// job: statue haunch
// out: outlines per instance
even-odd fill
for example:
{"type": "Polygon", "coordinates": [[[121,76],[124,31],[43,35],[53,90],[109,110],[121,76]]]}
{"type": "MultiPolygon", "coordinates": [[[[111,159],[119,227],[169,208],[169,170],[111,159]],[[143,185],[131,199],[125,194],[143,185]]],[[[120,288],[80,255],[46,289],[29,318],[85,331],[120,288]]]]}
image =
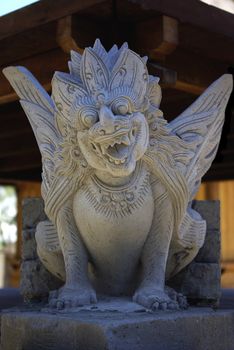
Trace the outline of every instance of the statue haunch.
{"type": "Polygon", "coordinates": [[[48,270],[65,282],[62,288],[51,293],[49,300],[51,306],[66,308],[97,302],[96,292],[112,295],[132,295],[134,301],[150,309],[175,309],[186,306],[186,299],[165,286],[166,281],[193,260],[204,241],[207,223],[191,207],[191,202],[199,186],[202,177],[211,165],[216,153],[221,134],[225,108],[232,89],[231,75],[224,75],[210,86],[193,104],[178,117],[168,124],[159,108],[161,97],[161,90],[158,84],[159,79],[148,74],[145,59],[130,50],[125,43],[119,50],[115,44],[108,53],[97,39],[92,48],[86,48],[82,56],[72,50],[69,65],[70,73],[55,72],[52,82],[51,98],[29,71],[22,67],[7,67],[3,72],[19,96],[21,104],[33,128],[42,157],[42,193],[45,203],[45,210],[50,221],[41,222],[38,226],[36,236],[39,257],[48,270]]]}

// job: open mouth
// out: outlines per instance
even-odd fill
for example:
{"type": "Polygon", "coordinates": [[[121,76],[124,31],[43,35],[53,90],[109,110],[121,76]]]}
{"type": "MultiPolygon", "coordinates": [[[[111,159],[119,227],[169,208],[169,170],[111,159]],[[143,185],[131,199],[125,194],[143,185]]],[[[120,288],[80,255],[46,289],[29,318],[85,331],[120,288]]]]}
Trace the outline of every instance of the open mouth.
{"type": "Polygon", "coordinates": [[[103,142],[92,142],[92,144],[93,148],[99,152],[108,162],[117,165],[124,164],[127,160],[135,143],[135,135],[136,131],[135,129],[131,129],[130,131],[118,135],[103,139],[103,142]]]}

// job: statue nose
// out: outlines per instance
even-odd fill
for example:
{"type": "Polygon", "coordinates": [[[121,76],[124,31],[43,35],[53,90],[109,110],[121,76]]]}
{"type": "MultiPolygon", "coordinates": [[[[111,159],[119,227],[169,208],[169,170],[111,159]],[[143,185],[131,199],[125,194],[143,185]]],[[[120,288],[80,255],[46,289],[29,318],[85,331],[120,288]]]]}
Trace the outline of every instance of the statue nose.
{"type": "Polygon", "coordinates": [[[106,134],[107,133],[112,133],[115,131],[114,120],[115,120],[114,115],[111,110],[107,107],[106,106],[102,106],[99,113],[99,119],[102,127],[106,134]]]}

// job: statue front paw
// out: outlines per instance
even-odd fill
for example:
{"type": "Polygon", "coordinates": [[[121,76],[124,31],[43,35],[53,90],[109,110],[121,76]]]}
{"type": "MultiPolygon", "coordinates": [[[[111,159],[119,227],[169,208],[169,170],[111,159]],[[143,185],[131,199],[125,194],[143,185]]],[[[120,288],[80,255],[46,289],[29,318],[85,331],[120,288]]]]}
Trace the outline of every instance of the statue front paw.
{"type": "Polygon", "coordinates": [[[177,301],[178,305],[179,305],[180,309],[187,309],[189,305],[187,300],[186,296],[185,296],[181,293],[177,292],[172,288],[168,286],[166,286],[165,289],[165,291],[170,298],[175,301],[177,301]]]}
{"type": "Polygon", "coordinates": [[[147,287],[142,287],[138,289],[135,293],[133,297],[133,301],[153,311],[160,310],[177,310],[179,309],[179,305],[177,301],[176,300],[172,300],[164,291],[151,286],[147,287]]]}
{"type": "Polygon", "coordinates": [[[61,310],[67,308],[73,308],[93,303],[97,303],[97,300],[96,293],[92,287],[90,286],[66,286],[66,285],[55,291],[51,291],[49,297],[49,306],[56,309],[61,310]]]}

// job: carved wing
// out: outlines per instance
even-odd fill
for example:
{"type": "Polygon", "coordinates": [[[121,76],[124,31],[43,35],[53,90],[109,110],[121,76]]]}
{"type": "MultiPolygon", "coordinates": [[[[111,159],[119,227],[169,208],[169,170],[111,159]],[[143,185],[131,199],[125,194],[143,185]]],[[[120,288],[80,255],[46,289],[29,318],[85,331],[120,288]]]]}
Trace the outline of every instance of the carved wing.
{"type": "Polygon", "coordinates": [[[206,173],[215,157],[221,136],[222,128],[224,122],[225,110],[228,100],[232,90],[232,76],[228,74],[225,74],[211,85],[196,101],[179,116],[169,124],[170,130],[187,144],[188,148],[186,152],[187,156],[183,152],[181,161],[178,153],[177,158],[177,162],[185,164],[185,168],[184,175],[187,181],[190,199],[192,199],[196,193],[200,184],[202,176],[206,173]]]}
{"type": "Polygon", "coordinates": [[[86,92],[80,86],[78,81],[69,76],[64,73],[56,73],[52,82],[52,99],[39,83],[27,69],[23,67],[7,67],[2,71],[20,98],[20,102],[28,118],[34,132],[42,157],[42,165],[43,169],[42,178],[42,196],[45,202],[45,209],[50,220],[54,221],[58,211],[62,206],[70,197],[78,186],[79,182],[83,179],[87,172],[87,164],[77,148],[77,131],[74,125],[74,119],[70,120],[68,116],[75,95],[81,97],[86,97],[86,92]]]}
{"type": "Polygon", "coordinates": [[[55,110],[53,101],[47,93],[39,83],[27,69],[23,67],[7,67],[2,71],[16,92],[20,99],[20,102],[28,118],[33,130],[42,156],[43,172],[43,186],[45,191],[47,192],[53,180],[54,174],[54,155],[58,147],[60,136],[55,126],[54,119],[55,110]]]}

